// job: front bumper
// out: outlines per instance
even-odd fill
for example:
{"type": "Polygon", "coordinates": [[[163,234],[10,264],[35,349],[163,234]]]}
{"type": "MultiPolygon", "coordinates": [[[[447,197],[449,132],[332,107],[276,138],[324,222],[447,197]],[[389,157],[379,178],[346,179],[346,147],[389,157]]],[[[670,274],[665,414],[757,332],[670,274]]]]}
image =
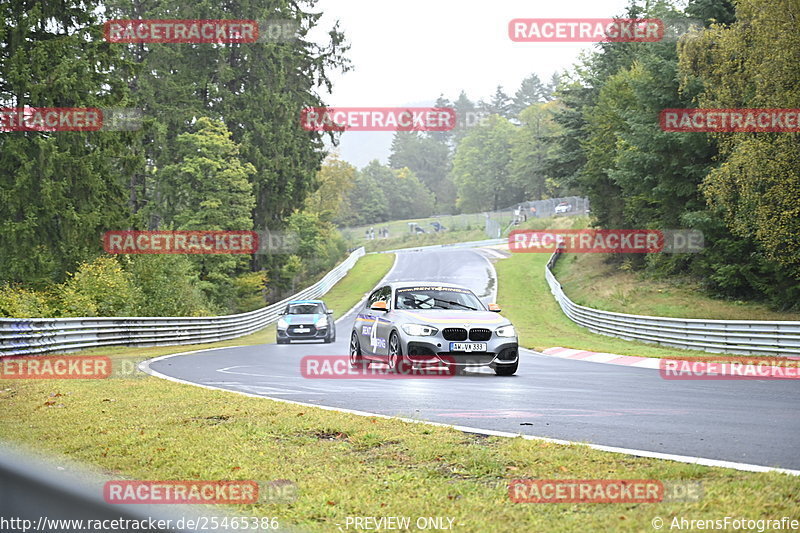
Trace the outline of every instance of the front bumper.
{"type": "Polygon", "coordinates": [[[277,329],[276,335],[278,339],[285,340],[320,340],[326,338],[328,334],[328,327],[317,328],[312,325],[306,325],[302,326],[311,330],[308,332],[300,332],[296,331],[298,326],[292,325],[286,329],[277,329]]]}
{"type": "Polygon", "coordinates": [[[419,366],[445,365],[459,367],[475,367],[516,363],[519,357],[518,342],[518,337],[498,337],[494,333],[488,341],[481,341],[487,343],[486,352],[453,352],[449,351],[451,341],[444,339],[441,331],[435,336],[411,336],[400,332],[400,337],[404,353],[413,365],[419,366]]]}

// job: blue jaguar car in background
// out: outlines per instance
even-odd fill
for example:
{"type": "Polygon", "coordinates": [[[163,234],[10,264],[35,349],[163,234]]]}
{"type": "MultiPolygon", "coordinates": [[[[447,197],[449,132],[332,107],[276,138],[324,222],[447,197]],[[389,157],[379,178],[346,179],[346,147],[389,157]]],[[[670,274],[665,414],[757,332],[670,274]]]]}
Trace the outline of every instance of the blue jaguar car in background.
{"type": "Polygon", "coordinates": [[[336,338],[335,322],[332,315],[333,311],[327,308],[324,302],[320,300],[297,300],[288,302],[277,324],[277,344],[287,344],[294,340],[321,340],[326,343],[334,342],[336,338]]]}

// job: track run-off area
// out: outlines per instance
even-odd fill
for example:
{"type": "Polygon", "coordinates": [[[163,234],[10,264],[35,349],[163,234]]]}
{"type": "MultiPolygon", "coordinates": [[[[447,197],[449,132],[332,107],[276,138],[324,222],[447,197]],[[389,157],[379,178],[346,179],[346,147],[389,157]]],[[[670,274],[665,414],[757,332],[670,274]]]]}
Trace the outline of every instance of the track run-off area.
{"type": "MultiPolygon", "coordinates": [[[[140,368],[156,376],[210,388],[357,413],[401,418],[424,422],[451,425],[461,429],[494,435],[538,437],[585,444],[604,450],[755,471],[777,469],[800,472],[800,410],[800,383],[794,380],[664,380],[658,370],[548,357],[523,348],[517,375],[498,378],[490,368],[442,379],[304,379],[299,361],[306,355],[347,355],[354,314],[350,312],[337,321],[337,342],[330,344],[312,343],[270,344],[213,349],[166,356],[143,362],[140,368]]],[[[457,283],[469,287],[486,303],[495,301],[498,283],[489,251],[481,249],[435,249],[397,254],[397,261],[383,281],[433,281],[457,283]]]]}

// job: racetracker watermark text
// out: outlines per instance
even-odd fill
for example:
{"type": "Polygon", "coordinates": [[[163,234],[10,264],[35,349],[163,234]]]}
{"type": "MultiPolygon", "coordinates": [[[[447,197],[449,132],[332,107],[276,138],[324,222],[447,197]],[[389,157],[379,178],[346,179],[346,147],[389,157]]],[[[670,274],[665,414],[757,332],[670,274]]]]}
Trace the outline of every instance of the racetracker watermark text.
{"type": "Polygon", "coordinates": [[[514,230],[509,234],[508,243],[510,252],[523,253],[551,253],[557,250],[566,253],[698,253],[704,248],[703,233],[696,230],[649,230],[643,229],[633,230],[556,229],[552,230],[514,230]]]}
{"type": "Polygon", "coordinates": [[[694,109],[664,109],[660,114],[660,122],[662,130],[668,132],[734,132],[753,133],[764,132],[795,133],[800,132],[800,108],[762,108],[732,109],[712,108],[705,109],[698,108],[694,109]]]}
{"type": "Polygon", "coordinates": [[[227,480],[223,481],[183,480],[144,481],[140,480],[118,480],[106,482],[103,488],[103,495],[106,502],[113,504],[241,504],[264,503],[289,503],[297,499],[298,492],[296,484],[290,480],[282,479],[266,482],[259,482],[251,480],[227,480]]]}
{"type": "Polygon", "coordinates": [[[309,107],[301,110],[300,120],[302,128],[308,131],[448,131],[456,128],[456,111],[452,108],[439,107],[424,108],[411,107],[405,108],[377,107],[340,108],[334,107],[309,107]]]}
{"type": "Polygon", "coordinates": [[[510,21],[508,25],[508,35],[511,40],[517,42],[656,42],[662,40],[664,36],[664,23],[659,19],[641,19],[623,18],[619,19],[601,18],[526,19],[518,18],[510,21]]]}
{"type": "Polygon", "coordinates": [[[107,356],[13,356],[1,358],[0,363],[0,379],[104,379],[110,377],[112,370],[111,359],[107,356]]]}
{"type": "Polygon", "coordinates": [[[640,503],[681,502],[699,501],[703,494],[702,485],[696,481],[664,481],[649,479],[592,479],[586,480],[564,479],[514,479],[508,485],[509,498],[515,503],[640,503]]]}
{"type": "Polygon", "coordinates": [[[249,43],[256,42],[259,37],[259,30],[257,22],[253,20],[223,20],[215,19],[193,20],[155,20],[151,19],[127,20],[116,19],[105,22],[104,31],[106,41],[114,43],[249,43]]]}
{"type": "Polygon", "coordinates": [[[256,232],[243,230],[229,231],[110,231],[105,233],[103,237],[103,246],[105,251],[110,254],[255,254],[259,248],[259,237],[256,232]]]}
{"type": "MultiPolygon", "coordinates": [[[[320,356],[304,356],[300,362],[302,377],[309,379],[432,379],[453,377],[456,373],[456,366],[445,364],[427,364],[423,366],[415,366],[405,363],[395,370],[388,369],[385,365],[369,364],[360,363],[355,365],[351,365],[349,356],[320,356]]],[[[443,356],[442,360],[447,361],[449,357],[443,356]]]]}
{"type": "Polygon", "coordinates": [[[660,359],[659,364],[659,371],[662,378],[666,380],[771,380],[800,379],[800,359],[792,359],[783,357],[735,356],[718,355],[720,356],[689,357],[677,359],[660,359]]]}

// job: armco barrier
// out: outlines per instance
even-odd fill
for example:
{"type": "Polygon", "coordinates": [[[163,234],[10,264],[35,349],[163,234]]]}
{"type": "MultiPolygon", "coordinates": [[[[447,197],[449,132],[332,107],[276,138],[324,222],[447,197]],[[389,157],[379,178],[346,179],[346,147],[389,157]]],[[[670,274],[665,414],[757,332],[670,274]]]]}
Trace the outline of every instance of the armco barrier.
{"type": "Polygon", "coordinates": [[[254,311],[233,315],[210,317],[154,317],[40,318],[0,318],[0,356],[67,352],[102,346],[161,346],[217,342],[242,336],[255,332],[276,321],[287,302],[294,299],[316,299],[328,292],[352,267],[365,253],[363,246],[351,253],[349,257],[313,285],[286,299],[254,311]]]}
{"type": "Polygon", "coordinates": [[[552,255],[545,268],[545,277],[555,298],[568,318],[593,332],[625,339],[717,353],[726,353],[750,355],[800,356],[800,321],[762,321],[689,319],[633,315],[599,310],[576,304],[567,297],[551,270],[560,255],[558,251],[552,255]]]}

